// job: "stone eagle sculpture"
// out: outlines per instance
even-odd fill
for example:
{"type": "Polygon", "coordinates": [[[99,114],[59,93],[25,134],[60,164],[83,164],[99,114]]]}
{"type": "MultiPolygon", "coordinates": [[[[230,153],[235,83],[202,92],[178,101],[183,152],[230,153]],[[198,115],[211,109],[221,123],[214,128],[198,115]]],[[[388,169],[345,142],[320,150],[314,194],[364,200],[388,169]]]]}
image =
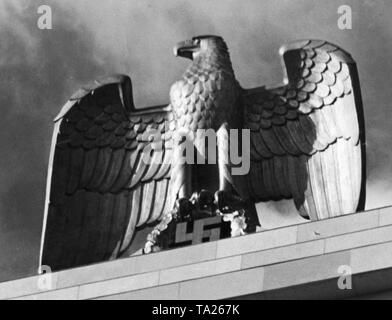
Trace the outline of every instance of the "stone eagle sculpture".
{"type": "MultiPolygon", "coordinates": [[[[314,40],[298,41],[280,49],[285,75],[283,84],[272,88],[262,87],[243,89],[236,80],[227,47],[223,39],[217,36],[200,36],[180,43],[175,48],[175,54],[193,60],[181,79],[172,86],[169,105],[140,109],[133,105],[131,78],[122,75],[105,78],[82,88],[72,96],[56,118],[50,158],[40,264],[47,265],[56,270],[112,259],[124,253],[130,245],[137,227],[158,222],[175,204],[176,199],[189,198],[195,189],[219,190],[217,197],[222,203],[233,194],[253,203],[272,200],[293,199],[300,214],[313,220],[324,219],[363,210],[365,195],[365,132],[360,88],[356,65],[351,56],[337,46],[324,41],[314,40]],[[217,166],[186,166],[179,161],[181,141],[173,142],[174,133],[180,129],[194,134],[199,129],[211,129],[217,131],[217,166]],[[250,129],[250,169],[247,174],[235,177],[231,175],[225,153],[229,147],[228,129],[250,129]],[[159,131],[159,139],[151,139],[150,130],[159,131]],[[143,161],[144,153],[152,156],[150,164],[143,161]],[[157,143],[163,144],[163,148],[154,148],[157,143]]],[[[196,149],[203,154],[206,150],[199,148],[199,136],[191,135],[196,149]]]]}

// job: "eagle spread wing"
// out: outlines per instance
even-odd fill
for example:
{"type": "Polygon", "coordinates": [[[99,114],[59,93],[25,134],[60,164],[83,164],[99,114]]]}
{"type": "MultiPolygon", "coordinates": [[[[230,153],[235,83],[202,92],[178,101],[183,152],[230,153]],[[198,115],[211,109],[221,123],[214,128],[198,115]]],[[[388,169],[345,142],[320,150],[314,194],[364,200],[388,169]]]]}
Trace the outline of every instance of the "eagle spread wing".
{"type": "Polygon", "coordinates": [[[251,167],[246,179],[248,193],[254,201],[279,200],[285,198],[292,198],[303,216],[309,216],[312,220],[316,220],[354,212],[358,209],[362,209],[365,196],[365,144],[363,112],[360,89],[356,65],[351,56],[336,46],[326,42],[310,40],[295,43],[282,48],[280,52],[287,74],[284,85],[273,89],[259,88],[244,91],[244,127],[251,129],[251,167]]]}
{"type": "Polygon", "coordinates": [[[138,110],[133,107],[131,81],[129,77],[120,75],[99,80],[80,90],[70,99],[56,119],[49,168],[44,227],[41,248],[41,265],[48,265],[54,270],[101,261],[117,256],[127,248],[131,242],[136,227],[156,221],[172,206],[169,195],[170,166],[172,153],[170,143],[173,117],[170,106],[138,110]],[[151,140],[151,131],[154,130],[155,139],[151,140]],[[144,162],[146,154],[151,158],[144,162]]]}

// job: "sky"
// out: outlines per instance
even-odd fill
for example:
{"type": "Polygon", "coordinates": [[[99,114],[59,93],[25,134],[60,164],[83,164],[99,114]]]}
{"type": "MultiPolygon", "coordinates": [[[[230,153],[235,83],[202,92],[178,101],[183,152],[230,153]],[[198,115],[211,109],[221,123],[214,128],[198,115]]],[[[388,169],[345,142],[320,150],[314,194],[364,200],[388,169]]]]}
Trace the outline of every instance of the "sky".
{"type": "MultiPolygon", "coordinates": [[[[142,107],[167,103],[170,85],[183,73],[188,61],[173,57],[172,48],[176,42],[202,34],[220,34],[227,42],[237,78],[244,88],[278,83],[283,79],[278,52],[279,46],[294,40],[308,38],[324,39],[339,45],[352,54],[358,65],[364,104],[367,141],[367,184],[368,196],[366,206],[369,209],[392,204],[392,149],[390,145],[392,134],[391,80],[392,68],[392,8],[388,0],[357,1],[351,0],[316,1],[312,0],[200,0],[196,1],[184,0],[100,0],[69,1],[53,0],[0,0],[0,237],[0,282],[35,274],[37,269],[44,203],[47,166],[54,118],[66,101],[82,84],[101,76],[116,73],[126,73],[133,79],[135,106],[142,107]],[[49,5],[53,11],[52,30],[40,30],[37,26],[38,15],[37,8],[43,4],[49,5]],[[352,30],[340,30],[337,26],[339,5],[351,5],[353,15],[352,30]]],[[[264,212],[286,212],[291,206],[270,203],[263,206],[264,212]]]]}

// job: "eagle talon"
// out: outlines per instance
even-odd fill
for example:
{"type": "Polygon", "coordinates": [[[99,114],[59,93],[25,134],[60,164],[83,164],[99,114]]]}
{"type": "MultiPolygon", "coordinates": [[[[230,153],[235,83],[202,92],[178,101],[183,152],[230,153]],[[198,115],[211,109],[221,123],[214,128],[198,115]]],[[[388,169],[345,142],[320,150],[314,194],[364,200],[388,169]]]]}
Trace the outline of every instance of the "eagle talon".
{"type": "Polygon", "coordinates": [[[242,199],[238,196],[230,192],[220,190],[215,193],[215,201],[216,205],[221,213],[226,214],[228,214],[244,209],[245,205],[245,203],[243,199],[242,199]]]}
{"type": "Polygon", "coordinates": [[[210,212],[208,213],[213,214],[216,210],[215,204],[214,201],[215,200],[214,193],[208,190],[203,190],[202,190],[198,193],[197,198],[198,209],[201,211],[210,212]]]}
{"type": "Polygon", "coordinates": [[[175,210],[177,215],[177,219],[181,221],[189,221],[193,220],[194,205],[191,200],[190,200],[186,198],[178,198],[175,205],[175,210]]]}

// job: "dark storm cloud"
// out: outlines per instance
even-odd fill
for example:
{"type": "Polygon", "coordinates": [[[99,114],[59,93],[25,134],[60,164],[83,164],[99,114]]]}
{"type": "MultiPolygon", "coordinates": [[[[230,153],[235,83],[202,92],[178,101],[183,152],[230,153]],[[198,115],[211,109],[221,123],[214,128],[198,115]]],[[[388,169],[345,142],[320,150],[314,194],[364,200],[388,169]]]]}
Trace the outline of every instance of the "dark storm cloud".
{"type": "MultiPolygon", "coordinates": [[[[188,61],[176,59],[172,54],[172,47],[177,41],[186,39],[198,34],[218,34],[224,37],[230,48],[234,68],[239,80],[244,87],[279,83],[283,77],[277,53],[279,46],[289,41],[302,38],[323,38],[340,45],[353,54],[358,64],[364,100],[368,142],[368,208],[389,204],[392,197],[392,152],[389,144],[392,135],[390,123],[392,92],[391,88],[392,24],[390,19],[392,8],[387,0],[365,1],[346,1],[276,0],[262,1],[250,0],[152,1],[148,0],[76,1],[45,1],[53,10],[53,30],[39,30],[36,25],[38,16],[36,12],[42,1],[0,0],[0,144],[1,148],[0,167],[0,280],[34,272],[37,261],[44,200],[46,173],[53,119],[69,96],[84,82],[105,74],[118,72],[131,75],[134,86],[136,105],[142,106],[166,103],[170,86],[184,70],[188,61]],[[353,30],[340,31],[337,27],[337,7],[343,4],[351,5],[353,10],[353,30]]],[[[271,203],[261,208],[266,212],[276,211],[277,206],[271,203]]],[[[287,207],[279,209],[285,216],[287,207]]]]}
{"type": "MultiPolygon", "coordinates": [[[[25,273],[27,269],[33,271],[36,266],[44,202],[46,173],[52,126],[52,120],[71,90],[84,81],[98,75],[103,69],[94,62],[87,30],[72,28],[71,24],[62,24],[59,19],[55,29],[49,32],[39,30],[36,26],[37,18],[35,5],[18,6],[8,5],[2,13],[4,17],[0,34],[1,43],[0,52],[0,103],[1,109],[0,126],[1,130],[0,139],[1,152],[0,163],[0,244],[1,248],[0,269],[0,280],[25,273]]],[[[61,8],[56,8],[56,14],[61,14],[61,8]]]]}

